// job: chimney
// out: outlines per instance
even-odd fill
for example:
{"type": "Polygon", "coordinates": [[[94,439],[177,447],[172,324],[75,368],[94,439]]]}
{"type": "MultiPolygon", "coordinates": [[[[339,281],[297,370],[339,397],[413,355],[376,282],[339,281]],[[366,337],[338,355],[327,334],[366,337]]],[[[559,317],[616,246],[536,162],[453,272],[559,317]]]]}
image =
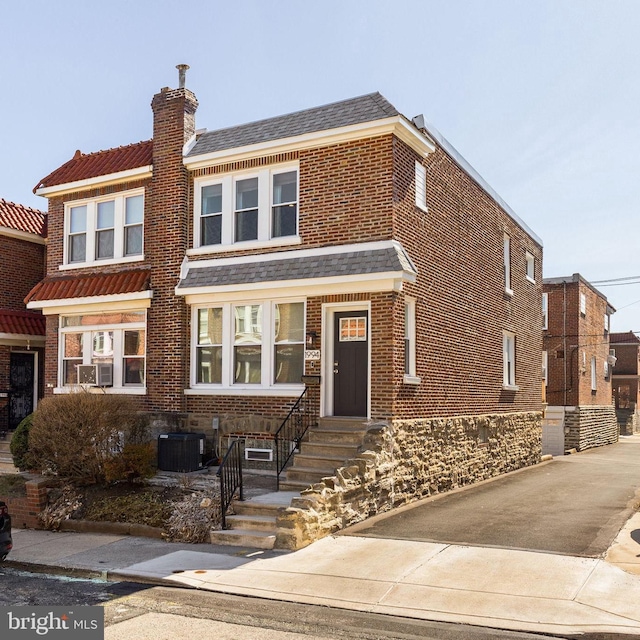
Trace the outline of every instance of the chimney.
{"type": "Polygon", "coordinates": [[[179,64],[175,66],[179,72],[179,82],[178,89],[185,89],[186,72],[190,67],[186,64],[179,64]]]}

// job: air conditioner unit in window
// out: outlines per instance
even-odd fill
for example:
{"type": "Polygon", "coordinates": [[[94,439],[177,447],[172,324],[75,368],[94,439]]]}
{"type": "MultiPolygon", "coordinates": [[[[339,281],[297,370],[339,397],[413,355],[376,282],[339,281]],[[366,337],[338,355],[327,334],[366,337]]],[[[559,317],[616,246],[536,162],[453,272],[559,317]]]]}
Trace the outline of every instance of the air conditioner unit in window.
{"type": "Polygon", "coordinates": [[[113,386],[113,365],[110,363],[99,363],[101,364],[81,365],[77,366],[78,385],[90,386],[109,387],[113,386]]]}

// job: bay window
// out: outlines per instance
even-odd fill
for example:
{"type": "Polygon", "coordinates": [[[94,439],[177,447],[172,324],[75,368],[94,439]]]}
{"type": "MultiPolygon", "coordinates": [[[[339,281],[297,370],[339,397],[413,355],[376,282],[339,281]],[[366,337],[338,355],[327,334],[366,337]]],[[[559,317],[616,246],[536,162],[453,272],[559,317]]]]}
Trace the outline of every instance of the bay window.
{"type": "Polygon", "coordinates": [[[209,388],[223,388],[242,387],[248,389],[276,388],[281,385],[300,385],[304,369],[305,304],[301,301],[272,303],[264,301],[247,303],[227,303],[209,307],[201,307],[193,309],[193,358],[192,387],[209,388]]]}
{"type": "Polygon", "coordinates": [[[78,365],[106,365],[111,368],[113,387],[119,389],[130,387],[144,387],[145,380],[146,330],[146,315],[144,311],[134,311],[118,312],[113,311],[90,314],[60,317],[60,387],[66,387],[78,385],[78,365]]]}

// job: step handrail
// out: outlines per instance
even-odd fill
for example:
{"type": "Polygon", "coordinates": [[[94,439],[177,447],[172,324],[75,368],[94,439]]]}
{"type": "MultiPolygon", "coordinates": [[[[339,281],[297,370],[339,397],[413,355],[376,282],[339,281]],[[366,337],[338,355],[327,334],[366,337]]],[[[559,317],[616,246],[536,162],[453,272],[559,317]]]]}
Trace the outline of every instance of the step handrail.
{"type": "Polygon", "coordinates": [[[311,389],[316,387],[307,386],[292,407],[274,436],[276,459],[277,491],[280,487],[280,475],[295,452],[300,450],[300,443],[311,426],[317,423],[317,416],[314,406],[311,389]]]}
{"type": "Polygon", "coordinates": [[[243,449],[243,441],[238,439],[232,441],[218,469],[217,474],[220,481],[221,525],[223,530],[226,529],[226,515],[237,489],[239,489],[239,500],[244,501],[242,467],[243,449]]]}

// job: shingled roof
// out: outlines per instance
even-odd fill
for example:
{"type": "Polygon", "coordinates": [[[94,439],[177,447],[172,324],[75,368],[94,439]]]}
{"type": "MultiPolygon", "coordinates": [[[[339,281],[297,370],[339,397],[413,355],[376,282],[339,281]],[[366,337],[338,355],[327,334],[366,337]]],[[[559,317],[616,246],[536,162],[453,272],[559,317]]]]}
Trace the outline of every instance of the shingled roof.
{"type": "Polygon", "coordinates": [[[0,309],[0,334],[38,336],[45,336],[46,318],[39,313],[2,309],[0,309]]]}
{"type": "Polygon", "coordinates": [[[4,200],[0,198],[0,227],[3,227],[38,235],[42,237],[46,237],[46,214],[42,211],[4,200]]]}
{"type": "Polygon", "coordinates": [[[619,333],[611,333],[609,337],[610,344],[640,344],[640,339],[634,332],[630,331],[629,332],[619,333]]]}
{"type": "Polygon", "coordinates": [[[186,157],[191,157],[228,149],[236,148],[290,137],[378,120],[399,115],[400,114],[380,93],[376,92],[370,94],[280,116],[202,134],[186,157]]]}
{"type": "Polygon", "coordinates": [[[40,189],[70,183],[120,172],[144,167],[152,164],[153,140],[148,140],[124,146],[87,154],[86,155],[77,150],[73,158],[41,180],[34,188],[34,192],[40,189]]]}

